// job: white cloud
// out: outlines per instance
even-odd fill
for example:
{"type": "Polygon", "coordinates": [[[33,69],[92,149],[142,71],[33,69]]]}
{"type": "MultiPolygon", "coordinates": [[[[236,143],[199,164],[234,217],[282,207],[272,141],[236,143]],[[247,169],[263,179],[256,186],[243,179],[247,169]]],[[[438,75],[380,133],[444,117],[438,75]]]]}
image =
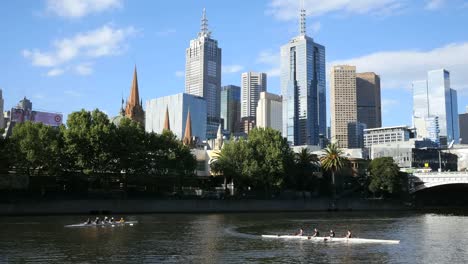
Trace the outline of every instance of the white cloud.
{"type": "MultiPolygon", "coordinates": [[[[401,9],[405,0],[329,0],[325,1],[321,0],[304,0],[304,7],[306,10],[308,16],[319,16],[333,12],[342,12],[354,14],[390,14],[401,9]]],[[[280,20],[292,20],[297,19],[300,7],[300,1],[296,0],[271,0],[266,13],[271,15],[280,20]]]]}
{"type": "Polygon", "coordinates": [[[315,22],[314,24],[313,22],[311,26],[312,32],[314,34],[320,31],[321,27],[321,23],[319,22],[315,22]]]}
{"type": "Polygon", "coordinates": [[[75,67],[75,72],[79,75],[89,75],[93,73],[92,63],[83,63],[76,66],[75,67]]]}
{"type": "Polygon", "coordinates": [[[451,86],[456,89],[461,90],[468,89],[468,50],[468,42],[456,43],[426,51],[413,50],[391,51],[384,51],[346,60],[334,61],[328,64],[329,69],[331,65],[346,64],[356,66],[358,72],[373,71],[380,75],[383,89],[390,88],[410,88],[412,81],[426,79],[427,75],[427,71],[437,69],[444,68],[450,71],[451,75],[451,86]]]}
{"type": "Polygon", "coordinates": [[[61,17],[72,18],[78,18],[94,13],[99,13],[111,9],[121,8],[123,5],[121,0],[47,0],[46,5],[46,11],[54,14],[61,17]]]}
{"type": "Polygon", "coordinates": [[[47,72],[47,76],[52,77],[58,76],[63,74],[65,71],[64,69],[58,68],[54,68],[52,69],[47,72]]]}
{"type": "Polygon", "coordinates": [[[175,76],[181,78],[185,76],[185,72],[183,71],[176,71],[175,74],[175,76]]]}
{"type": "Polygon", "coordinates": [[[436,10],[440,8],[444,5],[444,0],[428,0],[425,6],[426,11],[427,10],[436,10]]]}
{"type": "Polygon", "coordinates": [[[264,70],[267,74],[268,77],[276,77],[280,75],[280,53],[278,52],[274,52],[271,50],[264,50],[259,53],[259,54],[256,60],[256,63],[265,65],[266,70],[264,70]]]}
{"type": "Polygon", "coordinates": [[[389,113],[391,108],[394,108],[399,105],[399,101],[398,100],[390,99],[382,99],[381,105],[382,107],[382,112],[385,113],[389,113]]]}
{"type": "Polygon", "coordinates": [[[239,65],[223,65],[222,68],[222,73],[230,74],[231,73],[236,73],[241,71],[245,68],[243,66],[239,65]]]}
{"type": "Polygon", "coordinates": [[[83,95],[75,91],[71,90],[66,90],[65,89],[64,94],[72,97],[80,97],[83,95]]]}
{"type": "Polygon", "coordinates": [[[110,25],[105,25],[97,29],[83,33],[79,33],[72,37],[53,41],[53,50],[45,52],[37,49],[30,50],[26,49],[22,53],[25,58],[31,59],[32,65],[44,67],[54,67],[70,61],[78,57],[96,58],[98,57],[118,55],[126,48],[124,43],[127,38],[136,34],[137,30],[133,27],[119,28],[115,28],[110,25]]]}
{"type": "Polygon", "coordinates": [[[176,33],[176,30],[174,29],[166,29],[164,30],[163,30],[156,32],[156,35],[162,37],[170,35],[176,33]]]}

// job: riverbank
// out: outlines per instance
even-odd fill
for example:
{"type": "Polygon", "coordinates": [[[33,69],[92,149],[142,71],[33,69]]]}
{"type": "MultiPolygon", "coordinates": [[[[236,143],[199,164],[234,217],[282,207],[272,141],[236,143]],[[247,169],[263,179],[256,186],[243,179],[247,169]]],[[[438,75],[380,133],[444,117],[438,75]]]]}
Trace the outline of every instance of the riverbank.
{"type": "Polygon", "coordinates": [[[4,216],[23,215],[48,215],[71,214],[133,214],[156,213],[224,213],[247,212],[298,212],[321,211],[374,211],[407,210],[411,208],[400,202],[380,200],[345,199],[334,202],[328,199],[315,199],[313,200],[72,200],[50,201],[24,201],[12,203],[6,203],[0,204],[0,215],[4,216]]]}

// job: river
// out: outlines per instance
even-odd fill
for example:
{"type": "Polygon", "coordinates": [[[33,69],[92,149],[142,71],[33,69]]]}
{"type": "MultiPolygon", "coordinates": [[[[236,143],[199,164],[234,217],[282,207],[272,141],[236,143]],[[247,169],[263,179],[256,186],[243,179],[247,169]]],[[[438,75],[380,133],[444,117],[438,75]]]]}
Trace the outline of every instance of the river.
{"type": "Polygon", "coordinates": [[[64,226],[85,220],[88,216],[60,216],[4,217],[0,218],[0,263],[255,263],[466,263],[468,259],[468,212],[457,213],[359,212],[324,212],[320,213],[202,214],[176,214],[126,215],[126,219],[139,221],[135,226],[114,227],[65,228],[64,226]],[[332,227],[339,236],[344,235],[347,229],[351,229],[356,237],[401,240],[399,245],[329,243],[306,241],[287,241],[275,239],[261,239],[259,234],[292,234],[302,227],[309,234],[315,226],[324,233],[332,227]]]}

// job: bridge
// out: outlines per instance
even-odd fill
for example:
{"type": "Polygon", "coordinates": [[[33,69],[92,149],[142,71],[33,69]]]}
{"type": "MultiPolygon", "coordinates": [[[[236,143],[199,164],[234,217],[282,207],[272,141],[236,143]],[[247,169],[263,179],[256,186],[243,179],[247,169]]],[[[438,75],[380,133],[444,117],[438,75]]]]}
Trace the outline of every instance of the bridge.
{"type": "Polygon", "coordinates": [[[429,188],[443,185],[456,184],[468,184],[468,172],[418,172],[410,174],[409,179],[409,189],[410,193],[414,193],[421,190],[429,188]]]}

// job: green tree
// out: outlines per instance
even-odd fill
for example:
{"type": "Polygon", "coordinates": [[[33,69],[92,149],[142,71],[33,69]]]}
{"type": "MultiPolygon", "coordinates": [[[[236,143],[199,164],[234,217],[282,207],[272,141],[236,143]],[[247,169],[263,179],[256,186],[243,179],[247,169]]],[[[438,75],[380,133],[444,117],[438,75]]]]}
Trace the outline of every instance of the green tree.
{"type": "Polygon", "coordinates": [[[292,172],[293,178],[293,184],[296,190],[302,190],[300,191],[310,190],[317,182],[316,175],[320,170],[320,163],[319,159],[317,155],[313,154],[306,148],[302,148],[300,152],[294,154],[294,161],[295,169],[293,174],[292,172]]]}
{"type": "Polygon", "coordinates": [[[7,174],[9,170],[10,166],[10,162],[9,153],[11,152],[10,149],[10,145],[8,139],[4,139],[0,134],[0,174],[7,174]]]}
{"type": "Polygon", "coordinates": [[[383,194],[392,194],[397,192],[401,190],[400,182],[400,171],[398,166],[391,157],[383,157],[372,160],[369,166],[370,178],[369,190],[376,195],[378,193],[383,194]]]}
{"type": "Polygon", "coordinates": [[[19,172],[29,176],[36,175],[58,175],[61,171],[61,154],[62,136],[60,132],[60,129],[48,126],[41,123],[31,123],[30,121],[18,124],[14,127],[11,139],[11,149],[15,168],[19,172]]]}
{"type": "Polygon", "coordinates": [[[258,189],[263,188],[268,196],[272,189],[278,189],[282,187],[289,162],[293,157],[292,152],[285,138],[284,139],[279,131],[269,128],[255,128],[249,132],[247,143],[246,155],[246,159],[244,163],[243,173],[249,180],[252,184],[254,188],[258,189]]]}
{"type": "Polygon", "coordinates": [[[330,143],[324,150],[324,154],[320,157],[320,161],[324,170],[331,172],[332,180],[332,184],[333,198],[336,198],[336,188],[335,173],[344,167],[347,163],[347,158],[343,156],[343,152],[336,143],[330,143]]]}

